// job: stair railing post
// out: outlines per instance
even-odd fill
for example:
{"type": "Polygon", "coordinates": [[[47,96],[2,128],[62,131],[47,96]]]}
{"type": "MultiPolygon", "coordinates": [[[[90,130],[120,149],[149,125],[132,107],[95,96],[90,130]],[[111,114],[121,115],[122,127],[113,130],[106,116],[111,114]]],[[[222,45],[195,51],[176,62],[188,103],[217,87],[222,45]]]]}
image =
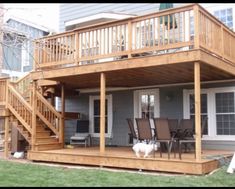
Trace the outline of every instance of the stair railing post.
{"type": "Polygon", "coordinates": [[[36,89],[37,85],[36,87],[36,81],[33,81],[32,86],[32,148],[33,152],[35,150],[36,138],[36,116],[37,102],[36,89]]]}
{"type": "Polygon", "coordinates": [[[59,139],[61,143],[62,141],[62,147],[64,147],[64,125],[65,109],[65,93],[64,84],[61,84],[61,117],[59,131],[60,136],[59,139]]]}

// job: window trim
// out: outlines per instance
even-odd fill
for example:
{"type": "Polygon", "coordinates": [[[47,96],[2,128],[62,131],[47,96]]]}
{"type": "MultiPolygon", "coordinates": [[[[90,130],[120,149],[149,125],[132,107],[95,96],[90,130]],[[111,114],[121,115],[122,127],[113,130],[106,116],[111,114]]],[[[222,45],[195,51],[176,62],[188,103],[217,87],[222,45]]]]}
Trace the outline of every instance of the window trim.
{"type": "MultiPolygon", "coordinates": [[[[215,108],[216,106],[215,97],[215,93],[232,92],[234,92],[234,96],[235,94],[235,87],[221,87],[219,88],[213,88],[201,89],[201,93],[207,94],[207,103],[208,121],[208,135],[203,135],[202,141],[203,140],[209,140],[228,141],[235,141],[235,135],[217,135],[216,132],[216,128],[218,127],[215,127],[216,123],[216,112],[215,108]]],[[[188,119],[190,117],[189,102],[189,95],[194,93],[194,90],[192,89],[184,89],[183,92],[183,117],[184,119],[188,119]]]]}
{"type": "MultiPolygon", "coordinates": [[[[100,137],[100,134],[98,133],[94,133],[94,100],[100,100],[100,96],[98,95],[92,96],[94,95],[90,95],[89,98],[89,133],[90,133],[92,137],[100,137]]],[[[112,98],[112,94],[108,95],[106,95],[107,103],[108,103],[107,105],[108,111],[107,109],[108,123],[108,133],[105,133],[105,137],[112,138],[112,134],[113,120],[113,115],[112,98]]]]}
{"type": "Polygon", "coordinates": [[[141,113],[139,112],[141,112],[140,101],[140,96],[143,94],[147,94],[145,93],[152,94],[154,95],[156,100],[154,106],[154,117],[160,117],[160,104],[159,89],[144,89],[142,90],[135,90],[134,93],[134,118],[139,118],[141,113]]]}

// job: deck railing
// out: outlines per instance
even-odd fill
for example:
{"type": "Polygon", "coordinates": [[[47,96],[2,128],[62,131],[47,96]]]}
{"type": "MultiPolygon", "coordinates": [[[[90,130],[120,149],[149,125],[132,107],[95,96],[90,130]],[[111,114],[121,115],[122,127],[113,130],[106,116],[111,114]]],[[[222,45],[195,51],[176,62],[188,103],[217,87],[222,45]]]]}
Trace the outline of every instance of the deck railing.
{"type": "Polygon", "coordinates": [[[155,55],[193,49],[202,48],[233,63],[235,62],[235,56],[233,44],[234,40],[234,33],[203,8],[197,4],[191,4],[184,6],[165,10],[142,16],[104,23],[78,29],[46,37],[36,40],[35,45],[35,70],[59,67],[67,67],[77,65],[89,64],[122,59],[136,56],[151,55],[155,55]]]}
{"type": "Polygon", "coordinates": [[[8,107],[11,111],[28,131],[31,133],[32,133],[32,108],[29,103],[28,104],[25,100],[15,88],[14,90],[14,87],[10,85],[9,84],[7,88],[8,92],[8,107]]]}
{"type": "Polygon", "coordinates": [[[23,77],[17,80],[18,81],[13,81],[12,84],[14,87],[25,99],[30,98],[31,89],[30,86],[31,81],[32,81],[30,73],[27,74],[23,77]]]}

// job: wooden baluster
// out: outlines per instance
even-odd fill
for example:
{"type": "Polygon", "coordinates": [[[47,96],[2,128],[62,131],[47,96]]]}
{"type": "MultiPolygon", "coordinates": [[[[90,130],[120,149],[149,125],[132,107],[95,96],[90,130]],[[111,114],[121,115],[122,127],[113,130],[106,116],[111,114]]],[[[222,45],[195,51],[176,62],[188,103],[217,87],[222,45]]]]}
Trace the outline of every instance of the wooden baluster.
{"type": "Polygon", "coordinates": [[[194,5],[193,9],[194,13],[194,48],[197,49],[199,48],[199,15],[198,17],[199,13],[199,9],[198,5],[194,5]]]}
{"type": "MultiPolygon", "coordinates": [[[[126,51],[126,27],[127,25],[125,23],[124,28],[124,51],[126,51]]],[[[132,32],[132,27],[131,30],[132,32]]]]}
{"type": "MultiPolygon", "coordinates": [[[[181,26],[180,21],[181,23],[180,18],[180,13],[178,13],[178,41],[181,42],[180,35],[180,28],[181,26]]],[[[189,32],[190,34],[190,31],[189,32]]]]}
{"type": "Polygon", "coordinates": [[[155,22],[156,18],[153,18],[152,33],[153,31],[152,39],[153,43],[153,47],[157,46],[156,45],[155,41],[156,35],[156,33],[154,33],[158,31],[156,30],[155,29],[156,25],[155,27],[155,22]]]}
{"type": "MultiPolygon", "coordinates": [[[[185,39],[185,12],[183,12],[183,21],[182,26],[183,38],[183,42],[187,41],[185,39]]],[[[175,33],[175,25],[174,16],[173,19],[173,34],[174,32],[173,37],[173,43],[175,43],[175,35],[174,37],[175,33]]]]}
{"type": "MultiPolygon", "coordinates": [[[[170,41],[170,15],[168,15],[168,20],[167,29],[168,27],[167,36],[167,41],[169,45],[170,41]]],[[[174,22],[174,21],[173,20],[173,22],[174,22]]]]}
{"type": "Polygon", "coordinates": [[[161,46],[160,31],[160,18],[158,16],[157,20],[158,24],[157,28],[158,36],[158,46],[161,46]]]}

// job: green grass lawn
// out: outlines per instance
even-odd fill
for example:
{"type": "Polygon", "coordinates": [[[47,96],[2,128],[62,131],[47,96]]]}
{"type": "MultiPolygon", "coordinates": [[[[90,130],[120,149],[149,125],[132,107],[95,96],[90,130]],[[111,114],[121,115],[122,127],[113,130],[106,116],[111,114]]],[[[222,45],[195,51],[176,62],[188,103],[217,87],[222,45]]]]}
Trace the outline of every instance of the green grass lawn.
{"type": "Polygon", "coordinates": [[[98,169],[79,169],[60,167],[53,167],[44,165],[21,163],[3,160],[0,160],[0,186],[69,186],[124,186],[188,186],[186,187],[195,186],[235,186],[235,174],[226,174],[227,166],[224,166],[214,173],[210,175],[200,176],[178,175],[171,175],[167,176],[165,175],[133,173],[122,171],[115,172],[98,169]]]}

